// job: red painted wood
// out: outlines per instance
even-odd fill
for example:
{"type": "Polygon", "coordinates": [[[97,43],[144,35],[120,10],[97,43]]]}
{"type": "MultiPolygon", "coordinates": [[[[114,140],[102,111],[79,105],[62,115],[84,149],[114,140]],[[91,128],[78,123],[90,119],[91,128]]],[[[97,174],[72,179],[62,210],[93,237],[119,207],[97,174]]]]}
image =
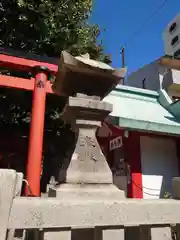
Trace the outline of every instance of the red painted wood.
{"type": "Polygon", "coordinates": [[[131,173],[130,176],[130,182],[128,183],[128,187],[127,196],[130,198],[143,198],[143,191],[142,178],[141,159],[140,139],[140,136],[134,132],[129,132],[129,134],[128,138],[125,138],[123,139],[126,156],[127,162],[130,166],[131,173]]]}
{"type": "Polygon", "coordinates": [[[122,136],[123,138],[123,146],[125,154],[125,158],[127,162],[130,166],[131,171],[130,182],[128,185],[127,190],[127,196],[130,198],[143,198],[143,189],[142,180],[141,159],[140,138],[140,136],[143,134],[139,132],[129,132],[129,134],[128,138],[124,138],[124,130],[115,126],[108,124],[108,126],[111,130],[113,135],[108,137],[108,138],[98,138],[99,143],[106,147],[107,155],[107,160],[110,166],[113,161],[113,153],[109,151],[109,143],[110,141],[118,136],[122,136]],[[105,144],[105,139],[106,139],[107,142],[105,144]]]}
{"type": "MultiPolygon", "coordinates": [[[[32,115],[30,131],[29,146],[28,151],[27,172],[27,180],[30,186],[33,195],[36,196],[40,196],[40,178],[41,174],[42,158],[43,139],[44,127],[45,103],[46,105],[46,93],[47,75],[45,72],[41,71],[36,75],[33,94],[32,109],[32,115]],[[41,83],[42,85],[39,84],[41,83]]],[[[30,195],[32,193],[30,193],[28,188],[26,188],[26,195],[30,195]]]]}
{"type": "Polygon", "coordinates": [[[34,67],[39,66],[43,66],[48,68],[51,73],[56,74],[58,70],[58,65],[46,63],[47,62],[41,62],[33,60],[17,57],[7,55],[3,54],[0,54],[0,66],[2,67],[14,69],[18,71],[18,70],[22,70],[31,72],[34,67]]]}
{"type": "MultiPolygon", "coordinates": [[[[9,76],[4,75],[0,75],[0,86],[5,87],[11,88],[15,88],[24,90],[33,91],[34,87],[34,83],[35,79],[34,78],[28,79],[21,78],[9,76]]],[[[52,89],[52,84],[48,81],[46,85],[46,92],[49,93],[54,94],[54,91],[52,89]]]]}

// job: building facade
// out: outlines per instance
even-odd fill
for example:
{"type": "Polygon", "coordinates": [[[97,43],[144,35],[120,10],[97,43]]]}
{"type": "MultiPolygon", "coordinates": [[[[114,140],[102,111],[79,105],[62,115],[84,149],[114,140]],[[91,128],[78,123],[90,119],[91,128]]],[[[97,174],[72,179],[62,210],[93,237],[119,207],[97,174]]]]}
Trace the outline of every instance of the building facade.
{"type": "Polygon", "coordinates": [[[178,57],[180,57],[180,14],[178,14],[168,25],[165,30],[163,34],[164,46],[165,50],[165,54],[168,55],[178,57]]]}
{"type": "MultiPolygon", "coordinates": [[[[176,69],[170,68],[166,66],[162,66],[161,61],[162,57],[142,67],[135,72],[131,73],[127,78],[126,85],[130,86],[147,89],[157,91],[159,91],[159,89],[165,89],[170,96],[179,97],[180,97],[179,89],[180,83],[180,69],[176,69]]],[[[169,56],[173,57],[178,58],[180,57],[180,14],[179,14],[168,24],[164,32],[163,31],[164,48],[165,56],[169,56]]]]}
{"type": "Polygon", "coordinates": [[[111,117],[117,119],[116,126],[109,125],[110,131],[107,130],[107,124],[100,129],[97,135],[113,173],[114,183],[122,190],[126,191],[126,195],[131,198],[153,198],[151,199],[163,198],[167,193],[171,193],[171,182],[172,178],[180,174],[179,168],[180,164],[179,151],[180,123],[177,116],[179,115],[178,108],[175,108],[173,101],[172,101],[164,90],[158,92],[142,89],[124,86],[120,86],[119,88],[111,92],[111,94],[106,97],[105,100],[113,104],[114,108],[111,117]]]}
{"type": "Polygon", "coordinates": [[[126,81],[126,85],[134,87],[146,89],[155,91],[159,91],[160,89],[164,89],[168,94],[168,95],[172,97],[179,98],[180,96],[180,71],[178,70],[165,67],[160,64],[161,58],[160,58],[146,65],[134,72],[128,76],[126,81]]]}

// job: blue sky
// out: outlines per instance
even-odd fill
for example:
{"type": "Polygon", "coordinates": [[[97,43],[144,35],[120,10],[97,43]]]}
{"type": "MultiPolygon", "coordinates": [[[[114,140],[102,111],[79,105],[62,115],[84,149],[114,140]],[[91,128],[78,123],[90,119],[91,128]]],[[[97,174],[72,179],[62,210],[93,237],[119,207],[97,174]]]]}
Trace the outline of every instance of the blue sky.
{"type": "MultiPolygon", "coordinates": [[[[91,18],[91,22],[99,24],[101,30],[106,29],[106,31],[102,32],[100,37],[103,41],[103,44],[106,52],[112,55],[113,63],[114,67],[121,67],[121,61],[120,48],[122,44],[126,43],[127,39],[149,18],[158,7],[158,6],[162,4],[163,0],[94,0],[93,13],[91,18]]],[[[143,65],[152,61],[164,54],[164,49],[162,37],[163,30],[165,29],[167,25],[180,11],[180,0],[169,0],[163,8],[139,34],[131,41],[129,43],[126,47],[125,59],[128,70],[129,73],[136,70],[143,65]]]]}

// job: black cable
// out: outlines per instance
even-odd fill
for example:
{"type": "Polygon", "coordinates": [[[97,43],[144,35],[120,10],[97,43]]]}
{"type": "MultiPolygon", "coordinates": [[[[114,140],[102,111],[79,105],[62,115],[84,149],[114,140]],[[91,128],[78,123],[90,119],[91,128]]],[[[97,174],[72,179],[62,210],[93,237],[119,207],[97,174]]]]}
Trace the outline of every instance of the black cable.
{"type": "Polygon", "coordinates": [[[130,42],[143,30],[145,26],[149,24],[149,23],[159,12],[167,3],[169,0],[164,0],[153,13],[137,30],[133,33],[122,47],[121,49],[127,46],[129,43],[130,42]]]}
{"type": "Polygon", "coordinates": [[[26,179],[21,180],[25,183],[30,193],[30,197],[35,197],[35,195],[34,195],[28,182],[26,179]]]}
{"type": "MultiPolygon", "coordinates": [[[[148,190],[155,191],[159,191],[159,189],[157,189],[149,188],[144,186],[142,187],[148,190]]],[[[133,180],[131,181],[135,184],[136,184],[133,180]]]]}
{"type": "MultiPolygon", "coordinates": [[[[146,192],[141,188],[143,187],[141,187],[132,180],[131,181],[132,183],[142,191],[142,193],[146,194],[146,195],[158,197],[160,196],[156,194],[151,194],[146,192]]],[[[148,190],[152,190],[154,189],[150,189],[148,190]]],[[[148,189],[148,188],[147,187],[147,189],[148,189]]]]}

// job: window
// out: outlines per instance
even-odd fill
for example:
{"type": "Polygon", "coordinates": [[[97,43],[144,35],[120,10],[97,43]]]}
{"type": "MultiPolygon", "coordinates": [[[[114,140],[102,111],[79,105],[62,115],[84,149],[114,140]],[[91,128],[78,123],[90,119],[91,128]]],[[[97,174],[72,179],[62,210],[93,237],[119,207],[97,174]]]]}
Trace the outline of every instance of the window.
{"type": "Polygon", "coordinates": [[[179,49],[174,53],[174,57],[180,57],[180,49],[179,49]]]}
{"type": "Polygon", "coordinates": [[[172,23],[172,24],[169,29],[169,33],[171,33],[175,30],[177,26],[176,22],[172,23]]]}
{"type": "Polygon", "coordinates": [[[176,36],[172,39],[171,44],[173,46],[179,41],[179,37],[177,36],[176,36]]]}

